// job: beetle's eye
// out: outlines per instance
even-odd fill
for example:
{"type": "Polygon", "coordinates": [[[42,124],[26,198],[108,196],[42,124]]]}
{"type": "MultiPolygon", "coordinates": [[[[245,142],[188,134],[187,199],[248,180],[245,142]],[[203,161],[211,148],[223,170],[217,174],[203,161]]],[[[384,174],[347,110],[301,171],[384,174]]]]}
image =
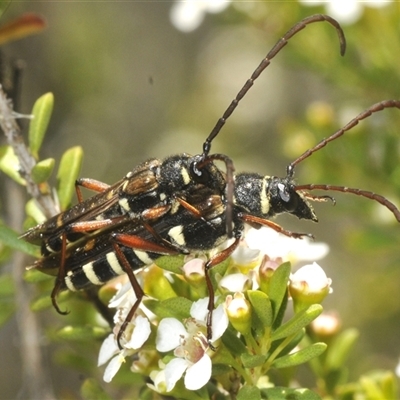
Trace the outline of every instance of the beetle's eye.
{"type": "Polygon", "coordinates": [[[210,180],[211,179],[209,171],[204,167],[202,169],[198,169],[196,165],[196,162],[193,162],[190,166],[190,171],[192,179],[197,183],[203,184],[207,184],[210,180]]]}
{"type": "Polygon", "coordinates": [[[281,183],[279,184],[278,185],[278,192],[281,199],[286,210],[290,212],[295,210],[298,204],[298,198],[295,194],[295,192],[291,193],[289,190],[288,186],[281,183]]]}

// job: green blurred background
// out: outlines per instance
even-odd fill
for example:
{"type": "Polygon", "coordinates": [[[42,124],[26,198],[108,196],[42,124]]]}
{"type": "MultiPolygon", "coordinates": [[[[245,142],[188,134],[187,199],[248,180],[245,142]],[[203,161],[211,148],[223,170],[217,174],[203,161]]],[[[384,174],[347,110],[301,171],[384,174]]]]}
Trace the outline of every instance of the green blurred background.
{"type": "MultiPolygon", "coordinates": [[[[169,18],[172,2],[13,2],[0,22],[28,11],[38,12],[47,19],[48,27],[42,34],[4,46],[2,50],[8,59],[20,58],[26,61],[23,82],[21,112],[29,113],[36,98],[49,90],[55,94],[55,108],[41,156],[58,158],[67,148],[80,144],[86,154],[81,175],[112,183],[145,159],[184,152],[200,153],[204,139],[242,85],[275,42],[295,23],[307,15],[328,11],[322,6],[308,6],[295,2],[234,2],[219,14],[207,14],[198,29],[188,33],[181,32],[172,25],[169,18]]],[[[394,1],[381,8],[372,8],[359,3],[360,13],[358,20],[343,25],[348,43],[346,56],[341,57],[335,30],[326,23],[313,24],[296,36],[274,60],[245,98],[213,144],[213,151],[227,154],[235,161],[236,169],[284,177],[286,165],[303,151],[338,129],[359,112],[378,101],[391,98],[400,99],[400,4],[394,1]]],[[[310,232],[331,247],[330,256],[319,262],[333,282],[334,291],[324,303],[326,310],[337,310],[345,327],[357,327],[362,335],[348,366],[353,379],[372,368],[394,369],[400,355],[400,227],[391,214],[374,202],[351,195],[333,194],[338,202],[335,207],[323,203],[314,205],[321,222],[317,225],[284,217],[277,221],[288,229],[310,232]]],[[[400,110],[386,110],[359,124],[357,128],[299,165],[296,175],[298,183],[331,183],[366,189],[385,195],[400,206],[400,110]]],[[[0,398],[15,398],[21,389],[18,349],[15,322],[11,321],[0,333],[2,346],[8,343],[0,361],[0,398]]],[[[82,376],[55,364],[50,350],[47,361],[57,393],[75,393],[82,376]]],[[[50,309],[43,319],[57,327],[63,326],[65,320],[50,309]]]]}

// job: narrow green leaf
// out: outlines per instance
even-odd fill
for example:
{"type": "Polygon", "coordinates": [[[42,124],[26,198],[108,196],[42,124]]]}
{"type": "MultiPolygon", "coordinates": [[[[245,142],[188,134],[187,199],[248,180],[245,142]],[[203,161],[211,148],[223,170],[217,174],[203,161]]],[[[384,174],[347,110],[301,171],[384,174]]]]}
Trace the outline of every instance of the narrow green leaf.
{"type": "MultiPolygon", "coordinates": [[[[47,293],[42,295],[33,301],[30,305],[30,309],[35,312],[41,311],[53,307],[50,295],[50,293],[47,293]]],[[[60,307],[61,311],[69,313],[69,310],[66,305],[60,306],[64,303],[71,297],[71,292],[67,291],[60,292],[57,298],[57,303],[60,307]]]]}
{"type": "Polygon", "coordinates": [[[254,386],[247,386],[247,385],[242,387],[239,391],[237,396],[237,400],[261,400],[261,395],[260,390],[258,387],[254,386]]]}
{"type": "Polygon", "coordinates": [[[352,348],[359,336],[358,330],[354,329],[347,329],[339,334],[335,339],[330,345],[327,353],[326,360],[326,366],[327,370],[332,370],[341,368],[344,364],[352,348]]]}
{"type": "Polygon", "coordinates": [[[40,271],[36,269],[28,269],[24,274],[24,280],[29,283],[37,283],[46,281],[50,280],[54,280],[54,276],[49,275],[40,271]]]}
{"type": "MultiPolygon", "coordinates": [[[[285,346],[280,352],[279,355],[281,356],[285,355],[289,353],[304,339],[305,333],[305,329],[303,328],[296,334],[290,342],[290,343],[285,346]]],[[[282,343],[284,339],[280,339],[273,342],[269,351],[269,353],[273,353],[282,343]]]]}
{"type": "MultiPolygon", "coordinates": [[[[46,218],[42,211],[38,205],[38,203],[33,199],[31,199],[26,203],[25,208],[26,215],[34,219],[37,225],[46,221],[46,218]]],[[[29,228],[34,226],[34,225],[27,227],[29,228]]]]}
{"type": "Polygon", "coordinates": [[[19,161],[13,150],[11,146],[0,146],[0,170],[1,170],[20,185],[26,185],[26,181],[23,179],[19,173],[20,165],[19,161]]]}
{"type": "Polygon", "coordinates": [[[240,356],[241,354],[245,354],[248,351],[246,347],[241,340],[237,337],[237,332],[232,330],[233,329],[227,329],[223,335],[222,337],[222,341],[223,343],[231,354],[235,356],[240,356]]]}
{"type": "Polygon", "coordinates": [[[313,358],[317,357],[323,353],[326,350],[327,346],[325,343],[319,342],[320,343],[315,343],[305,348],[298,351],[298,352],[286,355],[277,359],[273,362],[272,366],[276,368],[285,368],[294,366],[302,364],[307,362],[313,358]]]}
{"type": "Polygon", "coordinates": [[[282,325],[273,332],[271,339],[273,341],[287,337],[296,333],[305,327],[317,317],[324,310],[320,304],[314,304],[307,308],[294,315],[289,321],[282,325]]]}
{"type": "Polygon", "coordinates": [[[39,158],[38,153],[42,144],[48,125],[51,115],[53,109],[54,101],[54,97],[52,93],[47,93],[39,98],[35,103],[32,110],[33,119],[31,120],[29,128],[29,147],[34,157],[37,159],[39,158]]]}
{"type": "Polygon", "coordinates": [[[178,274],[182,274],[182,268],[184,264],[184,256],[182,255],[178,255],[176,256],[163,256],[159,258],[155,261],[155,264],[164,270],[172,272],[178,274]]]}
{"type": "Polygon", "coordinates": [[[249,300],[253,307],[253,310],[258,317],[261,321],[264,327],[271,327],[272,323],[273,316],[271,303],[267,295],[259,290],[258,291],[249,290],[247,293],[249,300]]]}
{"type": "Polygon", "coordinates": [[[267,358],[267,355],[252,355],[248,353],[243,353],[241,356],[242,363],[245,368],[254,368],[260,366],[264,364],[267,358]]]}
{"type": "Polygon", "coordinates": [[[14,231],[6,226],[0,224],[0,241],[4,244],[14,249],[33,256],[38,258],[40,255],[39,248],[19,238],[19,234],[14,231]]]}
{"type": "Polygon", "coordinates": [[[52,173],[54,168],[55,161],[53,158],[49,158],[38,162],[34,167],[31,172],[32,178],[35,183],[39,184],[44,182],[48,180],[52,173]]]}
{"type": "MultiPolygon", "coordinates": [[[[30,305],[30,309],[35,312],[42,311],[46,309],[48,309],[52,307],[51,299],[49,294],[47,294],[41,296],[33,301],[30,305]]],[[[59,298],[58,297],[57,302],[59,304],[61,303],[59,298]]]]}
{"type": "Polygon", "coordinates": [[[144,304],[156,315],[161,318],[172,317],[180,319],[184,318],[188,318],[190,315],[190,309],[192,305],[191,301],[185,298],[181,297],[176,297],[166,300],[162,301],[148,300],[144,300],[144,304]]]}
{"type": "Polygon", "coordinates": [[[76,146],[71,148],[64,153],[61,159],[60,164],[57,175],[58,185],[58,189],[57,189],[59,200],[61,210],[64,210],[70,205],[72,197],[75,192],[75,182],[79,175],[82,163],[83,155],[83,151],[80,146],[76,146]]]}
{"type": "Polygon", "coordinates": [[[277,268],[271,277],[268,294],[271,302],[274,314],[274,319],[278,313],[286,293],[287,289],[288,282],[291,270],[291,266],[289,262],[284,263],[277,268]]]}

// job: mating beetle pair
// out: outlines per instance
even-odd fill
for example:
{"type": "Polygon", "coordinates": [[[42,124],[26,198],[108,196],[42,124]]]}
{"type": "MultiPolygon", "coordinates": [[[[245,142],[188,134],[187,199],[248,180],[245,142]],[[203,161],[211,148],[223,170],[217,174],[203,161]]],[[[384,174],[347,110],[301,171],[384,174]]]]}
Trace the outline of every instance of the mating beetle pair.
{"type": "Polygon", "coordinates": [[[288,166],[285,178],[265,176],[254,173],[235,173],[233,161],[225,154],[211,154],[211,145],[225,123],[255,81],[272,60],[294,35],[311,23],[326,21],[336,29],[339,38],[341,55],[345,53],[346,41],[340,25],[331,17],[324,15],[315,15],[304,19],[295,25],[277,42],[250,77],[221,117],[203,144],[203,153],[193,156],[181,154],[161,160],[151,159],[140,165],[113,186],[89,179],[82,179],[77,182],[78,204],[25,233],[22,237],[29,242],[40,245],[42,249],[42,257],[32,266],[39,270],[56,276],[56,283],[51,295],[53,303],[58,312],[63,313],[57,305],[56,296],[62,289],[79,290],[94,285],[101,285],[115,276],[127,273],[136,295],[137,299],[118,335],[119,341],[127,324],[134,314],[144,294],[135,277],[134,270],[150,264],[161,255],[184,254],[212,250],[229,239],[234,239],[226,248],[209,259],[205,264],[205,274],[209,295],[208,339],[211,339],[211,323],[214,304],[214,291],[209,275],[209,269],[228,258],[237,247],[243,237],[245,223],[256,227],[267,226],[290,237],[301,238],[310,234],[290,232],[269,219],[278,214],[288,213],[304,219],[318,221],[309,201],[334,200],[329,196],[315,196],[308,192],[315,190],[345,192],[375,200],[390,210],[400,223],[400,212],[397,207],[383,196],[368,191],[347,187],[316,184],[297,185],[294,180],[295,166],[348,131],[365,118],[386,108],[400,108],[400,100],[387,100],[376,104],[357,116],[341,129],[301,155],[288,166]],[[79,185],[99,192],[87,200],[81,199],[79,185]],[[220,170],[214,162],[225,163],[225,170],[220,170]]]}

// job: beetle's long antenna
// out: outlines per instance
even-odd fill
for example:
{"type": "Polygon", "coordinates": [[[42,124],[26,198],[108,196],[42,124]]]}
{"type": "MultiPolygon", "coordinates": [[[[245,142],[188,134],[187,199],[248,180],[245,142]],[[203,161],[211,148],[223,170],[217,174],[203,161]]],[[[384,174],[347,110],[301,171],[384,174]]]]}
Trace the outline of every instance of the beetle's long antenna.
{"type": "Polygon", "coordinates": [[[373,105],[366,110],[359,114],[343,127],[329,137],[322,140],[316,145],[310,149],[306,151],[295,160],[287,166],[287,174],[289,178],[293,178],[294,172],[294,167],[301,162],[319,150],[324,147],[330,142],[342,136],[346,132],[350,130],[355,126],[361,121],[367,118],[373,114],[387,108],[400,108],[400,100],[385,100],[380,102],[373,105]]]}
{"type": "Polygon", "coordinates": [[[261,62],[236,96],[220,118],[203,144],[203,151],[202,158],[205,159],[208,155],[211,149],[211,144],[213,140],[218,134],[226,121],[234,111],[241,100],[245,96],[249,89],[253,86],[254,82],[270,64],[272,59],[277,55],[293,36],[310,24],[316,22],[320,22],[325,21],[331,24],[336,30],[339,38],[340,48],[340,53],[343,57],[346,47],[346,42],[344,33],[338,22],[329,16],[321,14],[317,14],[306,18],[296,24],[278,41],[261,62]]]}

